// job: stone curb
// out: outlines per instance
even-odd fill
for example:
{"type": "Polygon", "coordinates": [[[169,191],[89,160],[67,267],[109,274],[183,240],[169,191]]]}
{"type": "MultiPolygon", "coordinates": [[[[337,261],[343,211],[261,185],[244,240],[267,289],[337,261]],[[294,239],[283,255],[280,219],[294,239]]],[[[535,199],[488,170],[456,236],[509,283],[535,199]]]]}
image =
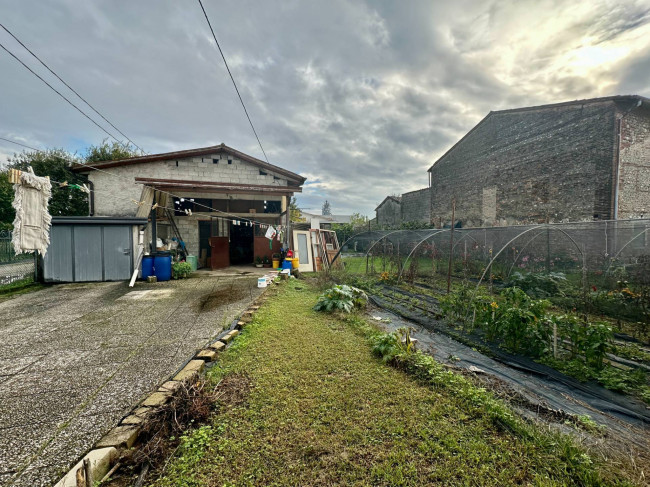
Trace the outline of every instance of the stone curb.
{"type": "Polygon", "coordinates": [[[133,447],[136,443],[140,432],[155,410],[168,402],[184,380],[196,377],[204,371],[206,363],[214,362],[220,352],[226,349],[245,326],[252,321],[254,313],[260,309],[260,305],[266,301],[266,289],[242,314],[236,323],[234,329],[228,330],[221,334],[220,338],[196,353],[192,359],[187,362],[183,368],[175,373],[172,379],[167,381],[143,400],[112,429],[101,438],[95,445],[54,487],[91,487],[101,480],[109,471],[119,456],[120,449],[133,447]]]}

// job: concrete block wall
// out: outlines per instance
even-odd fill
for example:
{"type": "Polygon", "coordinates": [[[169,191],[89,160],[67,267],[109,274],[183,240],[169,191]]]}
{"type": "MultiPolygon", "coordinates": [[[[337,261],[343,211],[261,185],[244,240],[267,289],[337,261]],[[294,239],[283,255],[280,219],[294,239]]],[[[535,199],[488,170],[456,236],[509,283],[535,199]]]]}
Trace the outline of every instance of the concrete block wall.
{"type": "Polygon", "coordinates": [[[612,167],[614,155],[615,118],[618,108],[613,100],[506,112],[492,113],[432,167],[431,212],[433,221],[437,226],[451,222],[452,198],[456,199],[456,219],[462,221],[462,226],[507,225],[544,222],[585,221],[612,218],[612,167]]]}
{"type": "Polygon", "coordinates": [[[431,193],[428,187],[411,192],[403,193],[401,197],[401,222],[417,222],[430,223],[431,209],[431,193]]]}
{"type": "Polygon", "coordinates": [[[259,167],[225,154],[214,154],[209,156],[161,161],[108,168],[101,171],[93,171],[88,175],[95,188],[95,216],[134,216],[138,206],[130,200],[140,201],[142,186],[134,182],[136,177],[244,184],[288,186],[287,179],[277,174],[264,170],[268,174],[262,175],[259,167]]]}
{"type": "Polygon", "coordinates": [[[633,219],[650,217],[650,107],[643,106],[626,113],[620,113],[620,133],[619,174],[618,213],[618,219],[633,219]]]}

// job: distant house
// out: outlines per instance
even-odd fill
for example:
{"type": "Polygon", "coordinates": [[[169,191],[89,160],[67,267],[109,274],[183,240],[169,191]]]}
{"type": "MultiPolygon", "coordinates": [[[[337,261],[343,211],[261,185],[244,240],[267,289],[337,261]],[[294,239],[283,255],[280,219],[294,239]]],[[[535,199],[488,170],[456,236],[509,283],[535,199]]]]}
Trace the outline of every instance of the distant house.
{"type": "Polygon", "coordinates": [[[302,217],[306,219],[311,225],[311,229],[331,229],[333,224],[346,224],[351,222],[352,215],[328,215],[314,214],[301,211],[302,217]]]}
{"type": "Polygon", "coordinates": [[[380,228],[387,228],[396,227],[400,225],[402,221],[401,216],[401,197],[397,196],[388,196],[375,208],[377,224],[380,228]]]}
{"type": "Polygon", "coordinates": [[[147,217],[154,199],[160,207],[157,211],[157,232],[159,237],[170,238],[176,236],[176,228],[190,253],[199,256],[199,261],[213,269],[230,265],[252,263],[257,256],[268,256],[279,249],[281,243],[273,239],[273,248],[269,248],[269,241],[264,235],[266,230],[263,226],[248,224],[248,219],[267,225],[289,225],[288,207],[291,196],[301,191],[305,178],[295,173],[263,161],[222,144],[215,146],[95,163],[97,170],[78,164],[73,170],[87,175],[94,190],[91,194],[91,207],[95,216],[147,217]]]}

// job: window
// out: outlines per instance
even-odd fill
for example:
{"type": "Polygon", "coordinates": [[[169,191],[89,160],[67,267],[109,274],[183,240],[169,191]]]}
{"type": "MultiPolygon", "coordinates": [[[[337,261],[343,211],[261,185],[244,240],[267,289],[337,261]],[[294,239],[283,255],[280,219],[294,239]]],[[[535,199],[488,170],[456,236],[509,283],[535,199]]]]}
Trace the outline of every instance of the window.
{"type": "Polygon", "coordinates": [[[227,163],[230,165],[232,164],[232,159],[228,159],[227,163]]]}
{"type": "Polygon", "coordinates": [[[176,167],[180,166],[179,165],[179,163],[177,159],[175,162],[176,167]]]}
{"type": "Polygon", "coordinates": [[[219,160],[220,159],[214,158],[212,159],[213,163],[214,164],[218,164],[219,160]]]}
{"type": "Polygon", "coordinates": [[[259,176],[260,175],[264,176],[268,174],[264,171],[263,172],[260,168],[259,172],[259,176]]]}
{"type": "Polygon", "coordinates": [[[195,210],[197,212],[212,212],[213,202],[212,204],[212,199],[200,198],[196,198],[195,200],[194,198],[195,210]]]}

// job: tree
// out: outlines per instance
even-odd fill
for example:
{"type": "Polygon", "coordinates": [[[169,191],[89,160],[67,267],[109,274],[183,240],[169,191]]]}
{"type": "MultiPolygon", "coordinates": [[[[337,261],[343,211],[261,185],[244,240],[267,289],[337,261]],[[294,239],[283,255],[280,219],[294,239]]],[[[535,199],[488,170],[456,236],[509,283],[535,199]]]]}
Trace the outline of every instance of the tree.
{"type": "Polygon", "coordinates": [[[359,213],[353,213],[350,218],[350,222],[343,224],[333,224],[332,229],[336,232],[339,243],[341,245],[353,235],[363,229],[366,229],[368,224],[368,217],[364,216],[359,213]]]}
{"type": "Polygon", "coordinates": [[[114,141],[110,144],[106,139],[99,146],[91,146],[87,148],[84,158],[84,162],[88,164],[95,162],[117,160],[135,157],[141,155],[134,147],[129,144],[124,144],[114,141]]]}
{"type": "MultiPolygon", "coordinates": [[[[60,187],[58,183],[83,184],[88,181],[85,177],[71,171],[72,165],[79,162],[78,158],[62,149],[50,149],[43,151],[24,151],[9,158],[7,167],[26,171],[31,166],[37,176],[49,176],[52,181],[52,196],[49,203],[49,213],[54,216],[88,215],[88,195],[78,189],[69,186],[60,187]]],[[[3,219],[7,217],[6,212],[2,212],[3,223],[13,223],[13,208],[9,221],[3,219]]]]}
{"type": "Polygon", "coordinates": [[[295,196],[291,198],[289,207],[290,213],[290,222],[305,222],[306,220],[302,215],[301,209],[297,206],[297,201],[295,196]]]}
{"type": "Polygon", "coordinates": [[[13,221],[15,217],[15,211],[12,206],[12,203],[14,195],[13,185],[9,183],[7,170],[0,173],[0,230],[11,229],[13,221]]]}
{"type": "Polygon", "coordinates": [[[322,208],[322,215],[332,215],[330,203],[326,200],[324,201],[322,208]]]}

